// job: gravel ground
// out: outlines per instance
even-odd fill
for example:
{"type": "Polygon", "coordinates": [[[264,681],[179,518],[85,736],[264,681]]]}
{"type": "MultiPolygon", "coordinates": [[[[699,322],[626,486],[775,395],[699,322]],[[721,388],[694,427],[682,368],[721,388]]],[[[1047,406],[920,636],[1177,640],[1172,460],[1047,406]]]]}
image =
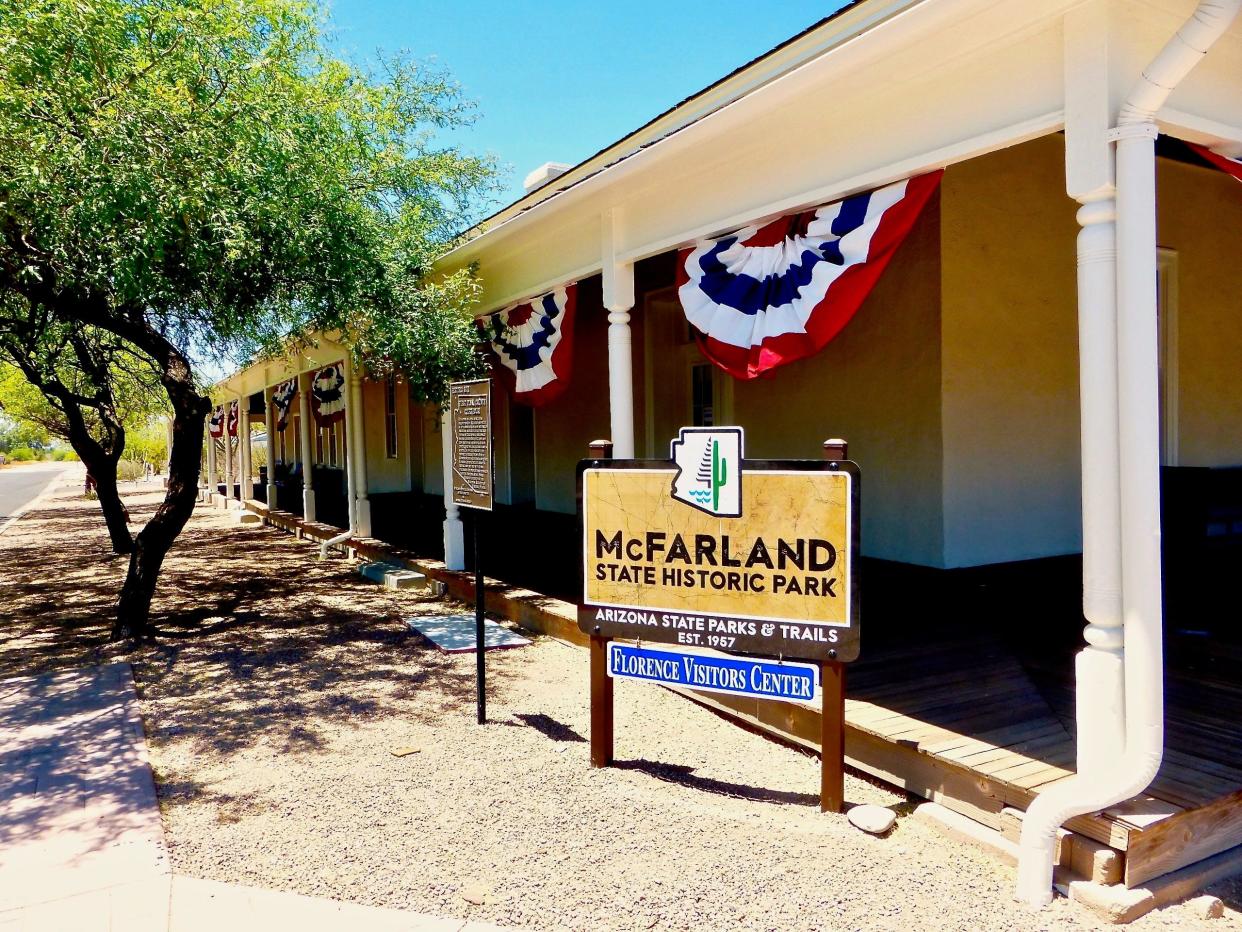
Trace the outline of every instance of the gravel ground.
{"type": "MultiPolygon", "coordinates": [[[[531,647],[488,654],[490,725],[474,725],[474,655],[445,656],[408,631],[402,619],[446,607],[362,583],[342,561],[315,562],[311,546],[270,529],[233,528],[222,513],[199,511],[167,565],[155,617],[163,635],[158,645],[124,653],[104,644],[102,620],[123,567],[109,558],[97,512],[66,489],[0,537],[11,620],[0,632],[0,677],[123,657],[133,661],[176,872],[201,877],[519,926],[584,929],[1078,930],[1111,928],[1062,898],[1038,914],[1011,901],[1014,871],[905,817],[885,839],[862,835],[841,817],[817,812],[818,760],[753,735],[658,687],[617,683],[617,768],[588,768],[586,652],[540,636],[531,647]],[[57,556],[57,575],[48,573],[49,551],[57,556]]],[[[1229,905],[1224,919],[1202,920],[1188,904],[1151,913],[1129,928],[1242,930],[1242,883],[1212,888],[1229,905]]],[[[911,809],[905,796],[850,774],[847,799],[911,809]]],[[[136,521],[153,509],[157,494],[130,496],[136,521]]]]}

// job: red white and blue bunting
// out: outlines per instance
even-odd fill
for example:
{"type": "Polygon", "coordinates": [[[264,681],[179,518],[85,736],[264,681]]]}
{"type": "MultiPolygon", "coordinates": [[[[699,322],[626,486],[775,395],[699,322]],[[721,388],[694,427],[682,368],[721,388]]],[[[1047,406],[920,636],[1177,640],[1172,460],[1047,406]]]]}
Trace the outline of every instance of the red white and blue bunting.
{"type": "Polygon", "coordinates": [[[311,404],[316,420],[324,426],[343,420],[345,416],[345,379],[343,371],[343,364],[336,363],[327,366],[315,373],[311,383],[311,404]]]}
{"type": "Polygon", "coordinates": [[[236,437],[238,434],[240,417],[239,402],[235,400],[229,403],[226,424],[227,428],[227,432],[230,437],[236,437]]]}
{"type": "Polygon", "coordinates": [[[939,184],[944,171],[935,171],[838,201],[808,212],[787,216],[761,226],[751,226],[724,237],[699,242],[679,252],[678,279],[679,295],[686,317],[697,330],[702,351],[719,367],[739,379],[755,379],[778,367],[819,352],[852,319],[939,184]]]}
{"type": "Polygon", "coordinates": [[[1195,144],[1189,144],[1191,149],[1209,162],[1231,175],[1242,182],[1242,158],[1229,157],[1213,151],[1207,147],[1195,144]]]}
{"type": "Polygon", "coordinates": [[[272,405],[276,412],[276,427],[278,431],[284,431],[287,426],[293,400],[297,397],[298,386],[297,379],[293,378],[281,383],[273,390],[272,405]]]}
{"type": "Polygon", "coordinates": [[[213,438],[220,438],[224,436],[225,413],[223,406],[216,406],[211,413],[208,426],[209,430],[209,436],[213,438]]]}
{"type": "Polygon", "coordinates": [[[475,324],[501,364],[501,369],[514,394],[514,400],[530,406],[540,406],[557,398],[568,386],[572,364],[572,343],[577,284],[569,284],[534,300],[516,305],[478,319],[475,324]]]}

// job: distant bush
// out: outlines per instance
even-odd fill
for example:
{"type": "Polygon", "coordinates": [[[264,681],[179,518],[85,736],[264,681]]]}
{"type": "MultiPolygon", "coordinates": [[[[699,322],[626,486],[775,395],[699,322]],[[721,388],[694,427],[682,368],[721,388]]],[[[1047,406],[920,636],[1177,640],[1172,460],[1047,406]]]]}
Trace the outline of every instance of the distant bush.
{"type": "Polygon", "coordinates": [[[78,461],[80,457],[71,449],[65,448],[61,448],[54,451],[53,458],[56,461],[78,461]]]}
{"type": "Polygon", "coordinates": [[[132,481],[144,477],[144,467],[142,463],[122,459],[117,465],[117,479],[123,481],[132,481]]]}
{"type": "Polygon", "coordinates": [[[36,460],[38,457],[36,453],[28,447],[17,447],[11,451],[8,455],[9,460],[13,462],[27,462],[36,460]]]}

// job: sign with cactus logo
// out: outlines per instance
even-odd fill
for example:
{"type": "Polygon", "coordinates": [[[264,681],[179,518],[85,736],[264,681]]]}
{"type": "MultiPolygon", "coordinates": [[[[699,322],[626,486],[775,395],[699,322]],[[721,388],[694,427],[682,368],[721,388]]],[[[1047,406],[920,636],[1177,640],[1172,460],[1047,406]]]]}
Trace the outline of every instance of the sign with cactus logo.
{"type": "Polygon", "coordinates": [[[670,460],[584,460],[578,470],[583,559],[583,595],[579,610],[579,626],[585,633],[779,657],[847,661],[857,658],[859,605],[853,570],[858,550],[859,472],[850,461],[746,460],[742,428],[682,428],[671,446],[670,460]]]}

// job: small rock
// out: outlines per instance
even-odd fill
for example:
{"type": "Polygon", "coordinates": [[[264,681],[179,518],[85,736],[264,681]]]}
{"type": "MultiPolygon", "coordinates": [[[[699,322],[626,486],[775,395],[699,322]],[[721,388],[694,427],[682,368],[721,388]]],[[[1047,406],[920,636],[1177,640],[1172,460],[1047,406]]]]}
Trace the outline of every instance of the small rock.
{"type": "Polygon", "coordinates": [[[1222,917],[1224,913],[1224,905],[1220,899],[1211,895],[1203,895],[1187,901],[1186,905],[1196,918],[1211,919],[1217,919],[1222,917]]]}
{"type": "Polygon", "coordinates": [[[402,757],[417,753],[421,751],[421,748],[414,746],[402,746],[400,747],[392,748],[390,752],[393,756],[402,757]]]}
{"type": "Polygon", "coordinates": [[[492,890],[488,885],[481,883],[475,883],[468,885],[461,890],[460,895],[465,901],[474,905],[486,905],[490,900],[492,890]]]}
{"type": "Polygon", "coordinates": [[[888,832],[893,826],[896,820],[896,815],[891,809],[871,804],[866,804],[852,807],[846,815],[850,823],[860,830],[876,835],[882,835],[888,832]]]}

